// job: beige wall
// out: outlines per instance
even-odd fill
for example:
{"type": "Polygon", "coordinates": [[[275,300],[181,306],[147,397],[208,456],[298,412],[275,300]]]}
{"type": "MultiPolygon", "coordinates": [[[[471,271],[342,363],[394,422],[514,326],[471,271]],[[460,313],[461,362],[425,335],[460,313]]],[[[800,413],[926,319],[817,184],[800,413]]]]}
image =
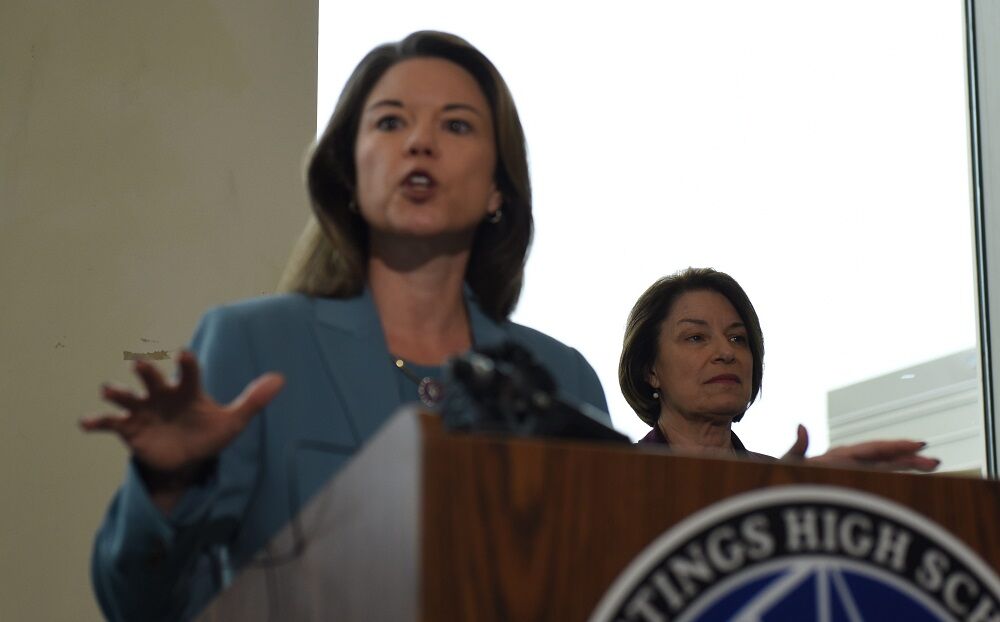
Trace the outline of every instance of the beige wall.
{"type": "Polygon", "coordinates": [[[123,351],[173,350],[186,342],[201,311],[210,305],[271,290],[307,211],[300,173],[303,150],[314,133],[317,9],[315,0],[216,0],[158,3],[129,0],[5,0],[0,3],[0,307],[0,593],[0,620],[83,620],[100,618],[89,588],[88,564],[91,539],[121,474],[126,457],[115,438],[85,436],[75,427],[79,416],[101,409],[96,390],[103,379],[127,380],[123,351]]]}

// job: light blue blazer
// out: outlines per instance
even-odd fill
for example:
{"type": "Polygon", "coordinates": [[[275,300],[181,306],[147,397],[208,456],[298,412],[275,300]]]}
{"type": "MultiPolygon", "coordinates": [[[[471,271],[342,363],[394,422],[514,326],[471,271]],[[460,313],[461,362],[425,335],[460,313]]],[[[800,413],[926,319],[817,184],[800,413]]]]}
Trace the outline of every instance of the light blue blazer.
{"type": "MultiPolygon", "coordinates": [[[[219,402],[228,404],[253,379],[269,370],[284,373],[286,386],[219,457],[217,468],[204,484],[189,491],[167,517],[153,505],[133,464],[98,530],[92,557],[92,581],[102,610],[110,620],[188,619],[197,614],[220,588],[221,566],[238,568],[248,562],[299,509],[401,405],[397,381],[373,301],[368,292],[353,299],[330,299],[291,295],[254,299],[211,310],[202,318],[191,346],[201,364],[205,390],[219,402]],[[338,453],[294,448],[304,439],[344,449],[338,453]],[[294,462],[295,494],[289,495],[289,465],[294,462]]],[[[465,293],[476,346],[490,346],[509,339],[524,345],[552,372],[563,395],[607,412],[605,397],[595,372],[579,352],[537,331],[509,322],[495,323],[482,312],[469,292],[465,293]]]]}

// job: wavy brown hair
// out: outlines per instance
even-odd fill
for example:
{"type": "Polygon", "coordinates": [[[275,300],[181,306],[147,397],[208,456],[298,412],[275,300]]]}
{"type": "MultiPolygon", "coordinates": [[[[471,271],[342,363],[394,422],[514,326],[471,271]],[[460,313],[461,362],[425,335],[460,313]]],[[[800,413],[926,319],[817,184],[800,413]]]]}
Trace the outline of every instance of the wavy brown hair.
{"type": "MultiPolygon", "coordinates": [[[[714,291],[726,297],[736,310],[746,328],[753,364],[751,394],[748,406],[759,396],[762,382],[764,347],[762,332],[757,314],[747,295],[737,281],[727,274],[708,268],[689,268],[680,272],[657,280],[639,297],[628,318],[619,368],[619,383],[625,399],[641,419],[651,426],[655,425],[660,413],[660,401],[652,397],[654,388],[647,382],[657,357],[662,323],[669,314],[674,303],[682,294],[693,291],[714,291]]],[[[742,420],[743,412],[733,420],[742,420]]]]}
{"type": "Polygon", "coordinates": [[[289,260],[279,289],[342,299],[360,294],[367,280],[368,226],[351,206],[355,196],[356,175],[354,152],[362,108],[372,89],[389,68],[404,60],[415,58],[440,58],[459,65],[473,76],[489,103],[494,124],[497,159],[494,181],[503,198],[503,218],[495,224],[484,221],[475,232],[465,279],[485,313],[498,322],[508,317],[516,304],[523,284],[524,266],[533,231],[532,202],[524,134],[511,94],[496,68],[481,52],[459,37],[441,32],[424,31],[411,34],[399,42],[380,45],[367,54],[355,69],[342,92],[327,127],[309,155],[306,170],[306,180],[315,219],[307,226],[289,260]]]}

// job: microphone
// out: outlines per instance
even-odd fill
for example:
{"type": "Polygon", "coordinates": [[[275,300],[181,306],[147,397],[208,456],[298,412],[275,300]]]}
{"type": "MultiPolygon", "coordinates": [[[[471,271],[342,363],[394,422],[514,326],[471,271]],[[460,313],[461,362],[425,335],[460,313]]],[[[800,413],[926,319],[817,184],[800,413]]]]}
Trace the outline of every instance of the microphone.
{"type": "Polygon", "coordinates": [[[479,348],[449,361],[446,370],[446,391],[440,414],[447,428],[454,430],[501,433],[533,437],[599,440],[628,443],[629,438],[601,422],[601,412],[588,404],[567,399],[559,395],[553,376],[522,346],[510,340],[494,348],[479,348]]]}

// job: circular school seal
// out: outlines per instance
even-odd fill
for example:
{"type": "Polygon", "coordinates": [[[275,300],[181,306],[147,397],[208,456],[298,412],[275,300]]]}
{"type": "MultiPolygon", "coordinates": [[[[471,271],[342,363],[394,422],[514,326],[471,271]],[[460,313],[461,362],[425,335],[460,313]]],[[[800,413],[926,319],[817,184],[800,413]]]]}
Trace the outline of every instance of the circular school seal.
{"type": "Polygon", "coordinates": [[[722,501],[689,517],[652,542],[617,578],[592,615],[591,622],[723,621],[820,620],[829,622],[875,620],[1000,622],[1000,578],[964,544],[932,522],[901,505],[867,493],[825,486],[787,486],[747,493],[722,501]]]}

